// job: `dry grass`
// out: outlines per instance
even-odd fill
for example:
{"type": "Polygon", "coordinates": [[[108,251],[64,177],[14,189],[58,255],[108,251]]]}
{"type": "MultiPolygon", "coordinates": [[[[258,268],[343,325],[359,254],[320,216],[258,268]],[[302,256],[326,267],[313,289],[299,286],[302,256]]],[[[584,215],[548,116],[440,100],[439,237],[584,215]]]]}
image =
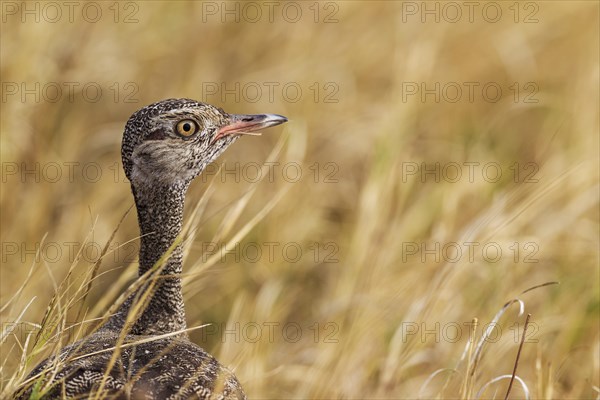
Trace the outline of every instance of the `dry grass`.
{"type": "MultiPolygon", "coordinates": [[[[70,24],[66,7],[59,23],[22,21],[3,8],[1,63],[3,90],[1,130],[2,183],[1,204],[2,261],[1,274],[1,394],[6,398],[38,361],[91,330],[135,277],[135,248],[138,233],[135,211],[125,217],[100,265],[97,258],[133,201],[120,169],[119,145],[124,122],[135,109],[164,97],[189,97],[202,100],[207,83],[258,82],[264,93],[257,102],[216,95],[203,98],[232,112],[275,112],[291,118],[282,131],[240,140],[218,161],[224,170],[238,163],[247,178],[269,157],[283,164],[300,163],[303,175],[298,182],[285,181],[280,168],[260,182],[214,173],[194,183],[186,202],[190,233],[186,236],[185,295],[189,327],[212,325],[190,332],[193,339],[234,369],[251,398],[505,398],[528,312],[532,315],[509,397],[554,398],[599,398],[598,261],[599,8],[596,2],[539,2],[536,23],[513,22],[512,2],[499,2],[504,14],[499,23],[488,23],[476,12],[474,22],[420,22],[419,15],[402,20],[404,2],[359,2],[321,3],[318,24],[310,3],[300,3],[304,16],[292,24],[275,12],[275,21],[227,23],[202,11],[208,2],[138,2],[137,23],[116,23],[109,3],[101,3],[103,16],[96,24],[83,21],[79,10],[70,24]],[[403,99],[408,83],[458,82],[465,90],[457,103],[417,95],[403,99]],[[55,103],[43,97],[12,95],[6,81],[29,86],[78,81],[73,101],[64,93],[55,103]],[[405,173],[420,163],[462,166],[463,176],[455,182],[405,173]],[[479,242],[472,260],[465,252],[455,263],[422,250],[455,243],[479,242]],[[496,183],[482,179],[480,166],[470,182],[465,163],[498,163],[503,174],[496,183]],[[484,101],[480,88],[488,82],[498,82],[504,94],[498,102],[484,101]],[[80,90],[88,82],[100,83],[104,93],[98,102],[86,101],[80,90]],[[304,91],[297,103],[283,97],[280,88],[293,81],[304,91]],[[488,243],[504,250],[498,262],[482,257],[481,248],[488,243]],[[230,244],[232,254],[214,254],[206,243],[230,244]],[[479,82],[474,101],[468,101],[465,82],[479,82]],[[322,22],[337,3],[337,23],[322,22]],[[270,102],[264,82],[279,82],[270,102]],[[536,104],[523,101],[533,88],[537,85],[536,104]],[[299,260],[290,261],[296,243],[304,253],[299,260]],[[41,179],[19,172],[38,167],[41,179]],[[334,87],[336,103],[322,102],[334,87]],[[264,253],[254,263],[253,242],[264,253]],[[124,102],[133,86],[137,103],[124,102]],[[531,287],[553,281],[561,282],[522,293],[531,287]],[[516,103],[511,85],[517,81],[520,90],[516,103]],[[535,183],[523,180],[536,167],[535,183]],[[69,162],[77,162],[71,180],[69,162]],[[36,258],[36,243],[45,243],[36,258]],[[321,87],[316,101],[313,83],[321,87]],[[54,180],[57,164],[63,176],[54,180]],[[515,183],[513,165],[521,171],[515,183]],[[103,176],[94,181],[97,165],[103,176]],[[281,252],[288,243],[288,260],[281,252]]],[[[533,10],[520,3],[520,20],[533,10]]],[[[121,7],[120,21],[133,9],[121,7]]]]}

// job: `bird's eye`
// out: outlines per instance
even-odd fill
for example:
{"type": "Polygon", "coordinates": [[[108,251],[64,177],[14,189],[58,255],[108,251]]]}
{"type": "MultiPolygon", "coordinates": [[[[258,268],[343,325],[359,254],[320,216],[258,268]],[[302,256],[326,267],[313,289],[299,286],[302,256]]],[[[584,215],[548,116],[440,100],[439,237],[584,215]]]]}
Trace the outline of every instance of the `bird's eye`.
{"type": "Polygon", "coordinates": [[[176,128],[176,132],[180,135],[186,137],[188,137],[194,134],[198,131],[198,126],[195,121],[187,119],[181,121],[177,123],[176,128]]]}

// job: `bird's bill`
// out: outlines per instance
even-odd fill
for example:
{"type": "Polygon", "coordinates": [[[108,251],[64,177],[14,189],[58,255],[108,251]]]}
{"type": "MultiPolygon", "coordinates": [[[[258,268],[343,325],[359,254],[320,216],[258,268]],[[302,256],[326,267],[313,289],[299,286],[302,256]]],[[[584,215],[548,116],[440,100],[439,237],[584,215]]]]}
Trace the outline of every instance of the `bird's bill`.
{"type": "Polygon", "coordinates": [[[213,143],[222,138],[233,134],[246,135],[260,135],[260,133],[255,133],[256,131],[281,124],[287,122],[287,118],[283,116],[275,114],[259,114],[255,115],[237,114],[230,114],[230,122],[219,129],[212,141],[213,143]]]}

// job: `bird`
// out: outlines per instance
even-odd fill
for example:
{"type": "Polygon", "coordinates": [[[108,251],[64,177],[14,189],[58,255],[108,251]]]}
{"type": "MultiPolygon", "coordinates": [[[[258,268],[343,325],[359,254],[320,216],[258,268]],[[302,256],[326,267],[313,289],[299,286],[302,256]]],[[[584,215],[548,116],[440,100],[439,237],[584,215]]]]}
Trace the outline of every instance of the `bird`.
{"type": "Polygon", "coordinates": [[[94,333],[63,348],[59,353],[44,360],[31,371],[16,397],[22,399],[87,398],[95,394],[99,398],[134,399],[246,399],[246,395],[234,374],[188,337],[181,281],[183,250],[178,237],[182,231],[184,200],[189,185],[200,173],[242,135],[258,135],[257,131],[287,122],[287,117],[275,114],[230,114],[212,105],[186,98],[162,100],[144,107],[132,114],[125,126],[121,149],[122,164],[133,194],[140,229],[139,276],[158,273],[158,279],[150,279],[133,291],[94,333]]]}

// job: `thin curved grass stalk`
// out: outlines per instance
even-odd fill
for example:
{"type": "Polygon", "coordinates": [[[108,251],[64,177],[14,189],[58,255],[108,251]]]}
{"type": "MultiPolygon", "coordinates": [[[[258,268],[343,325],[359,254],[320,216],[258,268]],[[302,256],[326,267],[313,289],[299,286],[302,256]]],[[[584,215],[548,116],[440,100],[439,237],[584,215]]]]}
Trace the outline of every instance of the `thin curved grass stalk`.
{"type": "Polygon", "coordinates": [[[141,339],[116,346],[90,353],[77,356],[70,359],[72,361],[81,359],[106,352],[113,351],[117,349],[121,349],[136,346],[140,344],[147,343],[163,339],[174,336],[180,335],[183,333],[188,333],[200,329],[205,328],[211,324],[204,324],[202,325],[188,328],[180,330],[159,335],[154,335],[145,337],[141,339]]]}
{"type": "MultiPolygon", "coordinates": [[[[107,301],[111,299],[115,299],[108,308],[113,307],[115,302],[117,302],[123,292],[127,290],[128,282],[134,278],[137,279],[136,274],[138,269],[128,268],[134,264],[134,260],[131,260],[127,267],[120,273],[114,285],[111,285],[103,297],[107,299],[107,301]]],[[[92,308],[89,313],[91,315],[102,315],[107,308],[105,302],[97,302],[92,308]]],[[[141,238],[141,236],[137,236],[117,246],[105,255],[108,256],[141,238]]]]}
{"type": "Polygon", "coordinates": [[[38,296],[34,296],[25,306],[21,312],[17,317],[13,323],[15,325],[8,325],[5,327],[0,335],[0,344],[5,342],[5,341],[8,336],[12,331],[11,326],[13,326],[19,324],[23,316],[27,310],[35,300],[38,296]]]}
{"type": "Polygon", "coordinates": [[[78,333],[74,337],[76,341],[81,336],[81,332],[85,324],[92,323],[96,323],[102,320],[102,318],[85,319],[85,314],[82,321],[65,326],[63,330],[55,332],[54,335],[49,337],[47,341],[52,342],[59,340],[62,335],[73,329],[78,328],[78,333]]]}
{"type": "MultiPolygon", "coordinates": [[[[502,375],[495,378],[485,383],[479,391],[475,394],[475,399],[480,399],[483,394],[487,388],[489,386],[494,383],[504,379],[511,379],[513,375],[505,374],[507,375],[502,375]]],[[[529,389],[523,379],[518,376],[514,376],[514,380],[516,380],[521,386],[523,390],[526,399],[528,400],[531,398],[529,389]]]]}
{"type": "Polygon", "coordinates": [[[523,315],[525,306],[523,301],[517,298],[509,301],[502,307],[494,317],[492,321],[488,325],[482,336],[477,344],[473,359],[472,366],[470,370],[468,368],[468,376],[472,378],[474,375],[479,362],[481,358],[483,353],[483,349],[485,345],[488,341],[490,335],[494,330],[499,321],[502,316],[511,305],[515,303],[519,303],[519,312],[518,316],[523,315]]]}
{"type": "Polygon", "coordinates": [[[504,400],[507,400],[509,395],[515,378],[518,365],[521,353],[526,336],[527,329],[531,315],[532,314],[528,314],[524,325],[523,333],[518,350],[514,366],[511,380],[510,380],[506,395],[505,396],[504,400]]]}
{"type": "MultiPolygon", "coordinates": [[[[3,379],[0,384],[0,396],[2,396],[4,392],[6,387],[11,385],[12,383],[18,375],[18,371],[17,374],[13,374],[7,383],[4,379],[3,379]]],[[[0,377],[4,377],[7,361],[8,363],[8,357],[6,357],[2,362],[0,366],[0,377]]],[[[14,343],[8,351],[8,354],[11,354],[14,349],[15,349],[16,345],[14,343]]],[[[21,359],[23,358],[23,354],[21,354],[21,359]]],[[[4,398],[5,397],[0,397],[0,398],[4,398]]]]}
{"type": "Polygon", "coordinates": [[[520,204],[518,208],[511,210],[511,214],[502,219],[502,224],[498,224],[493,231],[491,231],[485,239],[488,241],[500,232],[504,228],[514,221],[520,216],[542,199],[548,197],[550,192],[561,189],[564,185],[564,180],[568,179],[571,175],[576,173],[578,168],[580,168],[583,163],[579,163],[581,164],[574,166],[570,169],[563,172],[559,175],[553,178],[548,185],[542,185],[542,189],[536,192],[525,201],[520,204]]]}
{"type": "MultiPolygon", "coordinates": [[[[66,295],[71,286],[69,282],[70,278],[74,271],[76,266],[82,255],[83,246],[81,246],[69,268],[69,269],[65,277],[58,286],[51,269],[44,263],[45,265],[54,287],[54,294],[47,308],[40,324],[42,328],[38,333],[33,343],[33,355],[37,354],[37,350],[39,350],[39,339],[48,333],[44,331],[55,309],[55,305],[58,309],[56,318],[60,320],[61,316],[66,319],[66,309],[64,312],[61,303],[61,298],[66,295]]],[[[83,244],[87,243],[94,229],[97,219],[96,220],[83,242],[83,244]]]]}
{"type": "MultiPolygon", "coordinates": [[[[248,299],[246,295],[242,293],[234,301],[230,311],[226,322],[226,326],[233,326],[237,322],[242,320],[243,316],[243,306],[247,303],[248,299]]],[[[224,341],[223,346],[221,346],[219,354],[219,358],[225,358],[227,349],[227,341],[224,341]]],[[[235,363],[231,368],[235,369],[240,365],[235,363]]]]}
{"type": "Polygon", "coordinates": [[[473,360],[472,355],[474,343],[474,339],[478,324],[478,318],[473,318],[471,326],[471,330],[469,338],[461,359],[467,354],[467,366],[466,368],[467,374],[465,374],[463,385],[461,388],[461,398],[471,398],[472,382],[472,374],[467,373],[469,372],[471,368],[475,369],[476,359],[474,363],[473,360]]]}
{"type": "Polygon", "coordinates": [[[81,314],[87,297],[91,289],[93,282],[102,263],[103,258],[107,253],[114,238],[117,232],[125,219],[131,211],[133,207],[133,205],[128,208],[119,221],[117,225],[111,234],[104,247],[100,255],[94,264],[92,269],[90,278],[88,279],[88,283],[84,291],[79,308],[76,319],[78,321],[80,320],[81,314]]]}
{"type": "Polygon", "coordinates": [[[554,285],[558,285],[561,283],[558,281],[552,281],[548,282],[531,287],[522,292],[521,294],[524,294],[530,291],[543,287],[554,285]]]}
{"type": "MultiPolygon", "coordinates": [[[[11,388],[15,381],[18,382],[24,378],[26,374],[26,370],[27,354],[25,350],[28,348],[29,342],[33,332],[29,332],[22,347],[20,346],[22,351],[20,359],[19,368],[16,374],[13,374],[6,384],[2,382],[3,386],[0,392],[0,398],[4,399],[9,397],[12,391],[11,388]]],[[[0,369],[0,376],[2,376],[5,368],[5,364],[8,360],[8,357],[6,357],[0,369]]],[[[12,349],[16,346],[14,345],[9,349],[8,354],[12,353],[12,349]]]]}
{"type": "Polygon", "coordinates": [[[204,214],[209,201],[215,191],[214,187],[215,177],[213,177],[208,184],[207,188],[205,189],[200,198],[196,203],[182,230],[182,235],[185,239],[183,241],[183,264],[184,266],[190,253],[191,244],[193,243],[201,226],[201,219],[204,214]]]}
{"type": "MultiPolygon", "coordinates": [[[[64,347],[62,342],[64,334],[62,334],[66,329],[66,313],[62,315],[62,321],[51,327],[51,331],[56,331],[55,335],[58,339],[52,353],[53,361],[47,370],[51,373],[51,380],[46,379],[47,375],[42,376],[35,382],[33,391],[34,395],[36,393],[40,396],[42,396],[54,387],[52,381],[61,368],[62,362],[60,355],[62,348],[64,347]]],[[[44,344],[50,341],[49,337],[44,336],[44,344]]],[[[40,332],[48,333],[43,326],[40,332]]],[[[22,387],[26,386],[24,383],[22,387]]],[[[38,397],[34,396],[32,397],[36,398],[38,397]]],[[[25,381],[29,382],[30,380],[25,381]]]]}
{"type": "MultiPolygon", "coordinates": [[[[84,299],[85,293],[78,296],[84,289],[85,282],[90,278],[84,278],[89,275],[91,271],[89,270],[79,276],[84,276],[81,284],[72,295],[69,295],[69,290],[73,287],[74,283],[70,283],[63,289],[58,302],[56,303],[60,306],[62,297],[66,297],[66,303],[62,307],[63,311],[59,310],[59,315],[57,315],[56,319],[62,319],[62,328],[57,330],[54,336],[60,341],[63,333],[70,329],[69,328],[66,320],[68,311],[73,308],[76,304],[84,299]]],[[[39,331],[44,333],[43,334],[49,341],[53,336],[47,336],[51,333],[44,329],[39,331]]],[[[77,320],[81,319],[81,315],[78,315],[77,320]]],[[[61,346],[59,345],[56,350],[60,350],[61,346]]],[[[50,329],[54,329],[53,324],[50,329]]]]}
{"type": "MultiPolygon", "coordinates": [[[[451,368],[441,368],[431,373],[423,383],[420,388],[418,394],[418,398],[421,399],[423,398],[423,392],[435,377],[440,374],[444,372],[449,372],[452,374],[458,373],[460,372],[456,370],[451,368]]],[[[446,385],[444,385],[444,386],[440,392],[441,393],[443,393],[446,387],[446,385]]],[[[447,384],[448,380],[446,380],[447,384]]]]}
{"type": "Polygon", "coordinates": [[[15,293],[9,299],[5,304],[0,307],[0,313],[4,312],[13,302],[18,300],[21,294],[31,279],[32,278],[36,263],[35,260],[39,259],[42,247],[42,243],[44,243],[48,233],[46,232],[41,239],[39,248],[37,249],[36,254],[34,258],[28,271],[28,273],[23,282],[19,287],[15,293]]]}
{"type": "MultiPolygon", "coordinates": [[[[27,358],[26,357],[26,352],[24,351],[21,358],[20,363],[20,367],[19,380],[20,380],[25,377],[26,369],[27,358]]],[[[32,336],[31,334],[28,334],[25,341],[24,348],[24,349],[28,348],[28,345],[30,340],[32,336]]]]}

